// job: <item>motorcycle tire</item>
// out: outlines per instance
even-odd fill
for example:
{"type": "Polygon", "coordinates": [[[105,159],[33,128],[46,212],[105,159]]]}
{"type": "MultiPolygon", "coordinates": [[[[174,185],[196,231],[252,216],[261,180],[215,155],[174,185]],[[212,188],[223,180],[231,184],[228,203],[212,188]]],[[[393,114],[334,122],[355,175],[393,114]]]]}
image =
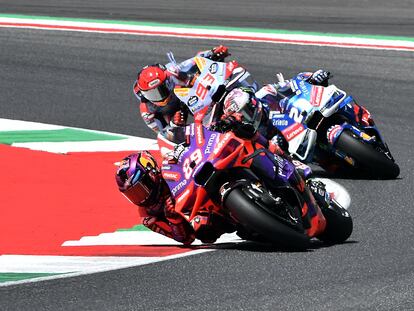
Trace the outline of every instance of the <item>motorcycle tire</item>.
{"type": "Polygon", "coordinates": [[[300,233],[287,225],[282,223],[269,213],[265,211],[262,207],[249,198],[240,188],[234,188],[229,192],[224,201],[224,207],[230,211],[231,216],[239,222],[242,226],[246,227],[248,231],[257,232],[262,237],[273,244],[289,249],[302,250],[309,248],[310,244],[310,238],[304,233],[300,233]]]}
{"type": "Polygon", "coordinates": [[[399,175],[400,169],[398,165],[382,153],[378,151],[371,146],[359,140],[348,131],[344,131],[339,137],[335,145],[337,149],[343,152],[355,160],[359,166],[360,169],[369,174],[369,176],[379,179],[394,179],[399,175]]]}
{"type": "Polygon", "coordinates": [[[325,242],[329,244],[336,244],[345,242],[349,238],[352,233],[353,229],[353,221],[351,216],[348,211],[339,205],[331,201],[331,205],[328,207],[321,207],[322,212],[326,220],[326,226],[324,232],[317,238],[320,240],[325,242]]]}

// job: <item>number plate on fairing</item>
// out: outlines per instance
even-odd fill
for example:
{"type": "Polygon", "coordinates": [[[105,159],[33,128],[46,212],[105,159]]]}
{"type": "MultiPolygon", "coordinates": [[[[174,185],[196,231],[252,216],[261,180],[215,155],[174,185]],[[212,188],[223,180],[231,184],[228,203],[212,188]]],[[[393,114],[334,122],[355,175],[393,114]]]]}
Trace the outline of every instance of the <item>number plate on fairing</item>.
{"type": "Polygon", "coordinates": [[[207,107],[212,103],[212,96],[220,85],[224,84],[226,77],[226,63],[212,61],[212,60],[202,57],[194,57],[194,61],[199,69],[200,73],[196,80],[191,88],[176,88],[174,91],[177,97],[188,106],[189,110],[194,114],[207,107]]]}
{"type": "Polygon", "coordinates": [[[175,163],[166,163],[163,167],[163,175],[174,197],[178,197],[193,181],[194,176],[204,163],[210,158],[214,156],[214,151],[221,134],[207,130],[200,124],[192,124],[186,127],[190,139],[190,143],[188,147],[184,147],[181,145],[177,147],[174,155],[175,163]]]}

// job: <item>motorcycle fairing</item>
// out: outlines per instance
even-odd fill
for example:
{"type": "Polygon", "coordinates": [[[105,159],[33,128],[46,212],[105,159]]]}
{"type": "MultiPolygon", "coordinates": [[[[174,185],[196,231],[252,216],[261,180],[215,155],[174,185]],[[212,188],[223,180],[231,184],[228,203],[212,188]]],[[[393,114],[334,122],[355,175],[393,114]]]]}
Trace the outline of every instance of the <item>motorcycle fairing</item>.
{"type": "Polygon", "coordinates": [[[211,104],[212,100],[211,96],[215,93],[220,85],[224,84],[226,77],[226,70],[227,64],[225,63],[215,61],[202,57],[196,56],[193,59],[200,72],[191,88],[175,88],[174,91],[179,100],[185,103],[191,112],[194,114],[207,107],[211,104]]]}
{"type": "Polygon", "coordinates": [[[194,123],[186,127],[186,132],[188,139],[186,146],[182,145],[177,146],[175,150],[171,155],[172,161],[165,160],[163,164],[163,175],[167,176],[166,181],[170,189],[173,196],[176,200],[179,206],[191,206],[195,202],[197,195],[196,189],[203,189],[194,182],[194,177],[207,161],[213,164],[222,159],[229,162],[225,165],[229,165],[231,158],[227,157],[225,150],[228,145],[233,149],[231,138],[231,133],[224,134],[208,130],[200,124],[194,123]]]}
{"type": "Polygon", "coordinates": [[[280,114],[271,111],[270,116],[273,125],[279,128],[287,141],[289,153],[293,154],[299,159],[306,162],[311,162],[316,144],[317,136],[316,130],[307,127],[307,122],[317,110],[324,116],[322,117],[328,117],[335,113],[342,104],[346,97],[346,93],[333,85],[327,87],[312,85],[299,77],[295,77],[290,84],[291,88],[295,95],[288,99],[284,107],[284,114],[280,114]]]}
{"type": "MultiPolygon", "coordinates": [[[[357,138],[366,143],[373,145],[377,148],[380,148],[389,159],[394,160],[387,145],[380,132],[376,126],[369,112],[365,107],[358,105],[355,101],[352,96],[348,96],[341,105],[337,113],[344,116],[348,121],[343,123],[342,126],[341,134],[343,130],[348,130],[352,132],[357,138]]],[[[336,151],[334,145],[339,135],[337,135],[335,139],[330,144],[334,152],[336,151]]]]}
{"type": "Polygon", "coordinates": [[[317,135],[315,130],[309,128],[304,124],[295,121],[290,115],[297,118],[297,115],[291,114],[282,114],[273,110],[270,114],[270,117],[274,126],[278,127],[281,131],[286,140],[289,144],[288,149],[290,153],[296,155],[300,160],[304,160],[312,156],[312,150],[316,140],[317,135]]]}

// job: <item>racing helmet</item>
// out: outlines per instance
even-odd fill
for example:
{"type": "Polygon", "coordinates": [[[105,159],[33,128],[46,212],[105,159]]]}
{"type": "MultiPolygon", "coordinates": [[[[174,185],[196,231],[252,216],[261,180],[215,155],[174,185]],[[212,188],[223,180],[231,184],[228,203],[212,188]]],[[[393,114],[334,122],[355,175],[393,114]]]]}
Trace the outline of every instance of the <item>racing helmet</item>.
{"type": "Polygon", "coordinates": [[[158,106],[164,106],[168,104],[170,98],[173,93],[174,85],[172,78],[170,74],[164,65],[160,64],[156,64],[152,65],[146,66],[138,73],[136,82],[134,85],[134,92],[136,95],[140,94],[149,101],[158,106]]]}
{"type": "Polygon", "coordinates": [[[119,167],[116,172],[116,181],[119,189],[128,200],[137,205],[142,206],[150,205],[156,201],[160,188],[161,180],[161,173],[156,161],[152,155],[147,151],[139,151],[139,152],[129,155],[120,162],[115,164],[119,167]]]}
{"type": "MultiPolygon", "coordinates": [[[[261,102],[255,98],[254,91],[250,88],[241,87],[243,88],[235,88],[225,97],[223,105],[223,112],[225,117],[232,116],[237,120],[241,122],[241,130],[246,130],[250,132],[255,133],[258,129],[260,125],[262,119],[263,113],[263,108],[261,102]]],[[[240,136],[246,136],[245,134],[240,136]]]]}

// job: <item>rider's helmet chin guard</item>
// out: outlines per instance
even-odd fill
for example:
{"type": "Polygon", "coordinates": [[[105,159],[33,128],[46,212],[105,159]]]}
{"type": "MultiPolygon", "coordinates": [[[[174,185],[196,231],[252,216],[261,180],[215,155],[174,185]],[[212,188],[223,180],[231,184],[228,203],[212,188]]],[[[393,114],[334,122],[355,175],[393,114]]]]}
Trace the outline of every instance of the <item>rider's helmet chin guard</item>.
{"type": "MultiPolygon", "coordinates": [[[[262,118],[263,112],[263,108],[261,102],[256,99],[253,91],[249,88],[235,88],[226,96],[224,100],[223,111],[225,116],[232,116],[241,122],[241,127],[238,128],[244,132],[250,132],[249,136],[257,131],[260,125],[262,118]]],[[[240,135],[245,137],[247,133],[240,135]]]]}
{"type": "Polygon", "coordinates": [[[161,173],[156,161],[150,153],[146,151],[140,151],[124,158],[121,162],[117,163],[118,167],[116,174],[116,181],[121,192],[128,200],[137,205],[142,206],[150,205],[154,203],[160,190],[161,178],[161,173]]]}
{"type": "Polygon", "coordinates": [[[152,65],[146,66],[138,73],[136,82],[134,85],[134,92],[137,97],[139,93],[146,99],[156,105],[161,107],[167,105],[170,100],[173,93],[174,83],[172,79],[171,74],[164,65],[160,64],[156,64],[152,65]]]}

